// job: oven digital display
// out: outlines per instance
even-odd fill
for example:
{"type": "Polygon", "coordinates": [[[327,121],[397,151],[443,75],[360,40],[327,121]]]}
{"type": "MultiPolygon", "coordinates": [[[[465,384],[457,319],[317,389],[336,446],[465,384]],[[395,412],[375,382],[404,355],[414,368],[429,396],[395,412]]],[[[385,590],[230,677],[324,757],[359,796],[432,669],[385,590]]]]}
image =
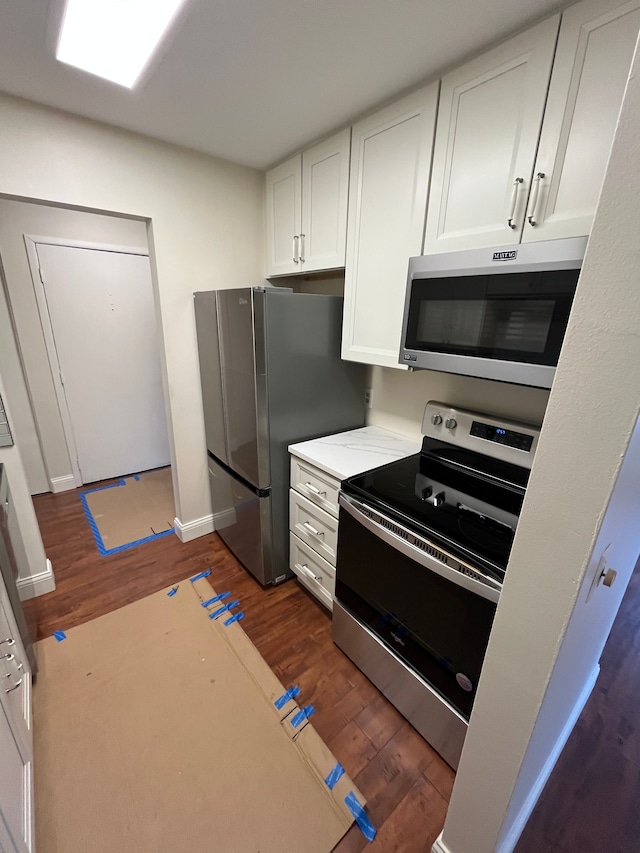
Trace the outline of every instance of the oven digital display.
{"type": "Polygon", "coordinates": [[[476,421],[473,421],[471,426],[470,435],[528,452],[532,449],[533,436],[476,421]]]}

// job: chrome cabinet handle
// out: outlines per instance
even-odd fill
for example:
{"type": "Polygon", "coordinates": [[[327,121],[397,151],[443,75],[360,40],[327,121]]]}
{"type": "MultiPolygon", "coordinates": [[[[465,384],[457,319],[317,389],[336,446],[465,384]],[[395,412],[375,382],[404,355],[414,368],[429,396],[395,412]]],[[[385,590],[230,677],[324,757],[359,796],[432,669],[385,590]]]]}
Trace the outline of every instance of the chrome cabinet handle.
{"type": "Polygon", "coordinates": [[[299,259],[301,263],[305,263],[305,234],[300,233],[300,250],[299,259]]]}
{"type": "Polygon", "coordinates": [[[508,222],[508,226],[512,229],[516,229],[517,225],[515,224],[514,219],[517,201],[518,193],[520,185],[524,183],[524,179],[520,177],[516,177],[514,181],[512,192],[508,222]]]}
{"type": "Polygon", "coordinates": [[[322,578],[316,575],[309,569],[308,564],[296,564],[296,568],[297,568],[309,576],[314,580],[322,584],[322,578]]]}
{"type": "Polygon", "coordinates": [[[5,660],[10,661],[15,659],[15,655],[12,653],[5,653],[7,654],[0,655],[0,660],[5,660]]]}
{"type": "Polygon", "coordinates": [[[9,693],[13,691],[19,687],[22,683],[23,678],[20,678],[15,684],[8,688],[5,688],[5,693],[9,693]]]}
{"type": "Polygon", "coordinates": [[[303,527],[304,527],[308,530],[314,535],[320,537],[320,536],[324,536],[324,532],[319,531],[312,526],[309,522],[305,521],[303,523],[303,527]]]}
{"type": "Polygon", "coordinates": [[[530,225],[535,226],[539,223],[536,216],[541,182],[545,177],[545,172],[538,172],[535,176],[527,218],[530,225]]]}
{"type": "Polygon", "coordinates": [[[318,496],[326,496],[326,491],[322,491],[320,490],[312,484],[306,481],[305,486],[307,488],[313,493],[318,496]]]}
{"type": "Polygon", "coordinates": [[[293,246],[292,250],[293,254],[293,263],[299,263],[298,254],[298,248],[299,236],[294,234],[293,241],[293,246]]]}
{"type": "Polygon", "coordinates": [[[5,643],[11,646],[15,644],[15,640],[12,638],[6,638],[0,640],[0,645],[5,643]]]}

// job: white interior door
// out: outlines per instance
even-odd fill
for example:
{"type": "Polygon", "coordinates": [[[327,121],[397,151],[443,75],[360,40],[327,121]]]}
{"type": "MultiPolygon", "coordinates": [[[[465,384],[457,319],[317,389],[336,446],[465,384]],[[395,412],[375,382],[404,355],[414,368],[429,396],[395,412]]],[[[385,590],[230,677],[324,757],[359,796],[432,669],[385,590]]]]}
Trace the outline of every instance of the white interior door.
{"type": "Polygon", "coordinates": [[[149,258],[145,255],[39,243],[36,247],[55,352],[49,354],[59,362],[51,368],[59,371],[68,417],[66,426],[70,455],[76,457],[82,484],[170,464],[149,258]]]}

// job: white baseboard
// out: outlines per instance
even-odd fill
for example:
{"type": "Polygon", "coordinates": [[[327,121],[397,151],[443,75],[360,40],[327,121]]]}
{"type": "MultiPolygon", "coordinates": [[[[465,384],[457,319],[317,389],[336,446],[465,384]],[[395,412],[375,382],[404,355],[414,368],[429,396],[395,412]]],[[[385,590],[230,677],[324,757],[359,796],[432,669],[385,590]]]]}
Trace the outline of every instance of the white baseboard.
{"type": "Polygon", "coordinates": [[[185,543],[214,531],[214,516],[211,514],[188,522],[183,523],[176,517],[173,523],[176,534],[181,541],[185,543]]]}
{"type": "Polygon", "coordinates": [[[71,490],[76,488],[76,482],[73,475],[66,475],[64,476],[51,478],[49,482],[50,482],[51,491],[55,494],[66,491],[71,490]]]}
{"type": "Polygon", "coordinates": [[[431,849],[431,853],[452,853],[442,840],[442,832],[436,840],[433,845],[431,849]]]}
{"type": "Polygon", "coordinates": [[[21,601],[27,600],[47,593],[53,591],[56,587],[54,575],[51,562],[47,557],[45,571],[26,578],[18,579],[16,583],[21,601]]]}
{"type": "Polygon", "coordinates": [[[496,853],[512,853],[552,771],[595,685],[601,667],[596,664],[582,690],[569,716],[545,762],[523,805],[508,831],[498,842],[496,853]]]}

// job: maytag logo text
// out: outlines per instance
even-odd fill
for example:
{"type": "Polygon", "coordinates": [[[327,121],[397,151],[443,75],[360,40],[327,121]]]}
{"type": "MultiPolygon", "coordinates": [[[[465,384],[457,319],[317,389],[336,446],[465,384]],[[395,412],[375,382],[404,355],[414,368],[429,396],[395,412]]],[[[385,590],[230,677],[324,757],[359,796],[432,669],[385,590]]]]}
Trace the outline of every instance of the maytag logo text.
{"type": "Polygon", "coordinates": [[[494,261],[501,261],[512,260],[517,257],[517,250],[506,251],[494,252],[492,259],[494,261]]]}

